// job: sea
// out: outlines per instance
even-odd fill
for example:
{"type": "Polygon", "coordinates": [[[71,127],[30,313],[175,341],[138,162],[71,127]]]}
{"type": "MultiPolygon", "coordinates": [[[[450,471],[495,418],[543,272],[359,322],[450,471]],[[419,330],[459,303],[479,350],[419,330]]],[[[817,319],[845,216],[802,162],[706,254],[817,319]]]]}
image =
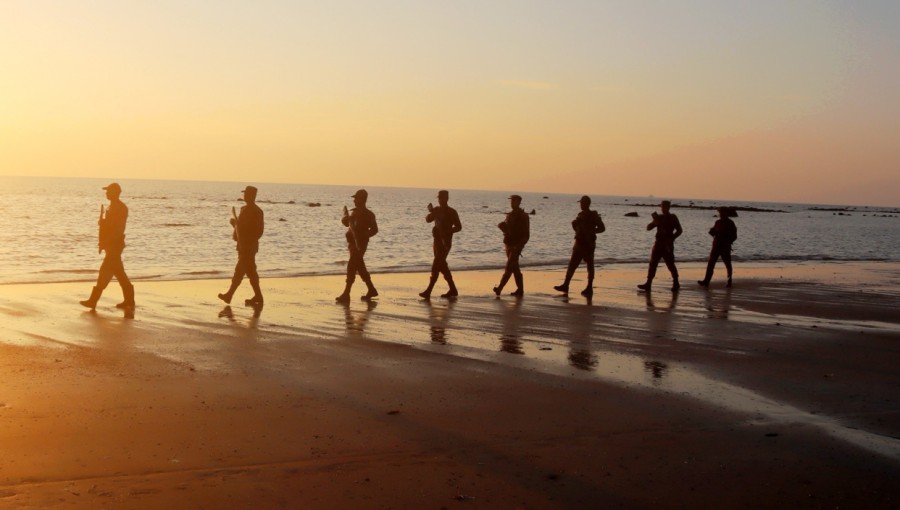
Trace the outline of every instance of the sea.
{"type": "MultiPolygon", "coordinates": [[[[259,187],[258,203],[265,213],[265,230],[256,260],[262,277],[287,277],[344,273],[348,255],[341,218],[342,206],[351,207],[355,187],[319,185],[121,179],[122,199],[130,209],[123,260],[132,280],[173,280],[230,278],[237,257],[229,221],[232,207],[241,208],[241,191],[247,183],[259,187]]],[[[900,261],[900,212],[899,208],[732,201],[670,197],[593,196],[592,208],[600,212],[607,230],[597,238],[597,264],[646,264],[654,237],[645,228],[661,199],[671,200],[685,232],[676,242],[677,261],[705,261],[712,243],[708,231],[716,219],[715,206],[738,206],[738,239],[734,246],[735,261],[900,261]]],[[[0,284],[94,280],[102,258],[97,249],[97,220],[101,205],[108,204],[102,187],[111,182],[107,179],[0,177],[6,198],[0,204],[0,284]]],[[[510,192],[523,196],[522,208],[531,213],[531,237],[522,257],[522,266],[565,266],[574,240],[571,222],[579,211],[579,195],[509,191],[450,190],[450,205],[458,210],[464,229],[455,236],[449,262],[452,269],[498,269],[505,263],[501,233],[497,226],[509,209],[510,192]]],[[[437,204],[437,189],[370,187],[368,206],[376,214],[380,232],[371,240],[365,261],[372,272],[425,272],[432,261],[431,226],[425,222],[428,203],[437,204]]]]}

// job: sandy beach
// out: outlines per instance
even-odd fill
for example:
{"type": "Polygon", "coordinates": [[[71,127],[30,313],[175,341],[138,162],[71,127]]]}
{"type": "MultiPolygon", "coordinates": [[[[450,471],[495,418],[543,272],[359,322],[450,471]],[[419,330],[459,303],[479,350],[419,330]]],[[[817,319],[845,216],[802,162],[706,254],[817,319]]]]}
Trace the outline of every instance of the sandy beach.
{"type": "MultiPolygon", "coordinates": [[[[93,314],[76,304],[90,292],[90,283],[0,285],[0,379],[0,508],[770,508],[898,508],[900,502],[900,263],[737,264],[734,289],[725,289],[721,265],[709,290],[695,285],[701,265],[682,264],[683,290],[673,295],[664,268],[651,295],[635,292],[646,268],[640,265],[601,268],[592,302],[573,292],[567,299],[551,290],[562,279],[562,268],[525,269],[526,297],[494,297],[490,291],[502,270],[456,273],[461,298],[422,300],[416,295],[428,281],[425,274],[375,274],[378,302],[333,303],[343,284],[341,275],[262,280],[267,305],[258,312],[239,303],[227,308],[215,296],[227,286],[223,280],[135,282],[138,307],[131,318],[113,306],[122,296],[113,282],[93,314]]],[[[235,304],[251,295],[247,283],[235,295],[235,304]]],[[[571,288],[583,286],[583,267],[571,288]]]]}

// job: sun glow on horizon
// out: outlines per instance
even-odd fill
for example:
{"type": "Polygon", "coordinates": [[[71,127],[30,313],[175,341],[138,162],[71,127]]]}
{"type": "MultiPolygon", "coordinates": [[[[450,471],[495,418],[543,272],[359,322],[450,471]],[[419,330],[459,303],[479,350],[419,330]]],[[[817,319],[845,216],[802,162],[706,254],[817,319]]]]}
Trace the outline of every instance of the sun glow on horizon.
{"type": "Polygon", "coordinates": [[[374,3],[343,1],[329,4],[268,2],[225,6],[198,0],[135,5],[103,1],[88,6],[48,1],[4,5],[0,25],[0,112],[0,174],[15,175],[102,176],[240,181],[250,175],[274,182],[527,190],[634,195],[711,196],[734,199],[899,205],[890,190],[898,188],[898,66],[896,37],[889,20],[900,21],[898,9],[885,3],[850,6],[829,2],[734,4],[709,3],[691,8],[661,2],[455,3],[393,1],[374,3]]]}

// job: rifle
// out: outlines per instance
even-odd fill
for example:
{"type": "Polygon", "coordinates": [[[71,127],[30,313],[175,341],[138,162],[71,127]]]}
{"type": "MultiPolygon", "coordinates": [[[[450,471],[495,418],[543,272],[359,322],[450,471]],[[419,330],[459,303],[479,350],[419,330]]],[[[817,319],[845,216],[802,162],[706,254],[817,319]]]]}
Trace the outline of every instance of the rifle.
{"type": "Polygon", "coordinates": [[[104,236],[103,225],[105,209],[103,204],[101,204],[98,222],[98,254],[103,252],[104,236]]]}
{"type": "Polygon", "coordinates": [[[233,230],[233,241],[239,242],[238,219],[235,207],[232,207],[231,209],[233,225],[234,229],[233,230]]]}
{"type": "Polygon", "coordinates": [[[350,215],[347,206],[345,205],[342,211],[342,219],[347,217],[347,224],[353,244],[357,251],[360,251],[358,240],[356,225],[355,224],[350,217],[350,215]]]}

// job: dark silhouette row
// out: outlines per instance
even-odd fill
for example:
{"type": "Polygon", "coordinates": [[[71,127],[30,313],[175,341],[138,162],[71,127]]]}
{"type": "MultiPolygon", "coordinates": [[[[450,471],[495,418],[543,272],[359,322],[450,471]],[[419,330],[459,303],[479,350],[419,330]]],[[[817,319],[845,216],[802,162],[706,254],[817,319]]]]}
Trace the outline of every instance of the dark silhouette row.
{"type": "MultiPolygon", "coordinates": [[[[113,183],[103,188],[109,201],[109,208],[100,208],[98,246],[100,252],[106,252],[89,299],[79,302],[84,306],[94,310],[102,293],[114,276],[122,288],[124,300],[115,306],[128,310],[135,307],[134,288],[126,274],[122,260],[128,209],[120,198],[122,191],[120,184],[113,183]]],[[[264,214],[256,202],[258,188],[248,185],[242,191],[244,204],[239,212],[232,208],[230,221],[238,257],[230,287],[217,296],[228,305],[245,276],[249,281],[255,295],[245,301],[246,306],[262,307],[264,303],[255,259],[264,229],[264,214]]],[[[354,208],[350,210],[344,205],[341,222],[347,229],[345,235],[348,245],[349,256],[344,290],[335,300],[340,303],[349,303],[351,288],[358,274],[366,285],[368,291],[360,298],[369,302],[379,295],[364,260],[370,238],[378,233],[377,217],[367,206],[368,191],[360,189],[353,196],[354,208]]],[[[457,211],[448,205],[450,192],[441,189],[437,194],[438,206],[428,203],[425,221],[432,224],[434,258],[427,288],[419,294],[422,298],[429,299],[439,276],[443,276],[449,288],[442,298],[455,298],[459,294],[447,262],[454,234],[462,230],[462,225],[457,211]]],[[[583,195],[579,200],[581,210],[571,223],[575,240],[563,283],[553,289],[567,294],[572,277],[582,261],[586,263],[588,280],[581,294],[590,299],[593,294],[593,283],[595,275],[594,258],[597,234],[605,232],[605,226],[599,213],[590,209],[591,198],[583,195]]],[[[514,279],[517,288],[510,295],[520,297],[524,295],[524,279],[518,261],[530,237],[530,216],[521,208],[522,196],[512,194],[509,198],[511,209],[497,227],[502,231],[507,261],[500,282],[492,290],[499,297],[510,278],[514,279]]],[[[664,261],[672,276],[672,291],[678,291],[680,285],[674,254],[674,242],[683,233],[678,217],[670,212],[671,202],[661,201],[661,214],[654,212],[646,230],[656,230],[646,281],[638,286],[641,291],[650,292],[660,259],[664,261]]],[[[713,239],[705,276],[698,284],[705,287],[709,286],[716,262],[721,258],[727,270],[727,287],[732,285],[731,247],[737,238],[737,229],[730,217],[736,215],[731,208],[719,207],[719,218],[709,232],[713,239]]]]}

